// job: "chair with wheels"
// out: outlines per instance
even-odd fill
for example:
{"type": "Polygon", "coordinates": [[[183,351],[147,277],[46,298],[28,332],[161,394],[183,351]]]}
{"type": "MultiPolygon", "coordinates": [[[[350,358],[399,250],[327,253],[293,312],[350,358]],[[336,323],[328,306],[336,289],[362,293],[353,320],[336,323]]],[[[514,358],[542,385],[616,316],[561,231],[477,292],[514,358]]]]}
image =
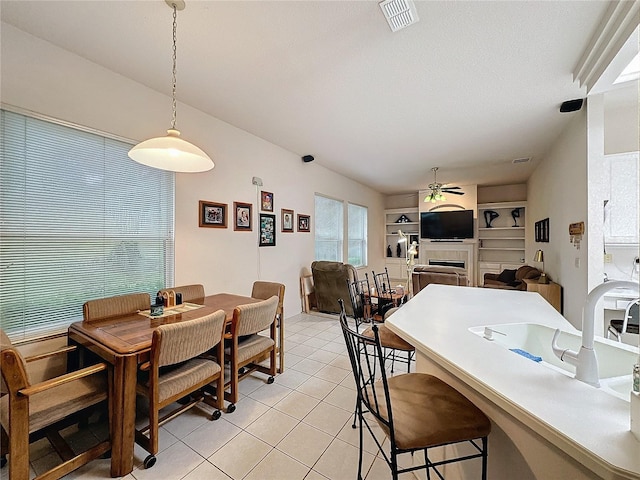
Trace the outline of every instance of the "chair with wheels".
{"type": "Polygon", "coordinates": [[[108,385],[107,364],[100,363],[37,383],[30,382],[29,367],[34,361],[51,358],[56,355],[65,355],[76,347],[65,347],[57,351],[26,358],[14,347],[5,332],[0,329],[0,365],[2,376],[2,392],[7,394],[0,397],[0,422],[2,426],[2,456],[4,465],[8,453],[9,480],[28,480],[30,470],[29,443],[43,437],[47,438],[62,460],[60,464],[40,474],[37,478],[58,479],[108,452],[111,448],[110,439],[104,440],[77,455],[61,435],[61,430],[86,418],[92,409],[101,408],[108,411],[108,385]]]}
{"type": "MultiPolygon", "coordinates": [[[[357,412],[359,427],[359,453],[358,480],[363,480],[362,467],[364,432],[365,427],[373,438],[380,452],[390,469],[394,480],[398,479],[399,474],[424,468],[427,479],[432,472],[443,480],[442,467],[454,462],[480,459],[482,471],[481,478],[487,480],[488,436],[491,430],[491,423],[484,413],[458,391],[436,377],[422,373],[410,373],[387,377],[378,324],[372,326],[373,338],[364,335],[349,327],[345,313],[341,312],[340,321],[350,360],[358,394],[357,412]],[[470,444],[471,453],[465,452],[459,456],[442,460],[429,459],[429,449],[446,445],[451,446],[459,443],[470,444]],[[406,468],[399,468],[398,457],[405,454],[413,455],[421,450],[424,454],[425,462],[421,465],[415,465],[417,458],[412,461],[413,465],[406,468]],[[373,428],[375,422],[390,441],[384,443],[384,437],[373,428]]],[[[447,455],[454,449],[446,448],[447,455]]]]}
{"type": "Polygon", "coordinates": [[[239,398],[238,387],[238,382],[255,371],[269,375],[266,383],[273,384],[276,373],[276,314],[279,303],[279,297],[275,295],[268,299],[256,303],[241,305],[234,309],[233,318],[231,326],[231,337],[228,347],[225,347],[225,362],[229,367],[229,377],[225,384],[225,399],[231,403],[227,408],[228,413],[232,413],[239,398]],[[268,366],[259,364],[265,359],[269,359],[268,366]],[[268,330],[268,335],[260,333],[268,330]],[[238,341],[240,337],[244,337],[242,341],[238,341]]]}
{"type": "Polygon", "coordinates": [[[610,322],[607,333],[609,339],[613,335],[618,341],[622,341],[622,333],[639,335],[639,328],[640,322],[639,317],[640,303],[640,299],[635,299],[627,305],[625,310],[624,319],[612,319],[610,322]]]}
{"type": "Polygon", "coordinates": [[[276,313],[276,326],[281,330],[279,335],[280,341],[277,348],[279,356],[279,362],[278,373],[282,373],[284,370],[284,346],[282,343],[284,336],[284,303],[285,285],[281,283],[260,281],[253,282],[251,297],[254,298],[266,300],[275,295],[279,298],[278,307],[276,313]]]}
{"type": "Polygon", "coordinates": [[[223,357],[223,339],[226,315],[222,309],[199,319],[161,325],[153,331],[150,360],[140,365],[136,393],[147,398],[149,405],[149,424],[135,432],[136,442],[151,454],[144,460],[144,468],[151,468],[155,463],[158,450],[158,439],[159,427],[202,401],[216,408],[210,419],[215,421],[220,417],[223,401],[221,393],[224,388],[224,380],[223,371],[220,364],[209,357],[200,357],[215,348],[218,359],[223,357]],[[187,401],[160,417],[159,413],[161,409],[190,394],[187,401]],[[202,388],[216,381],[216,399],[204,393],[202,388]]]}

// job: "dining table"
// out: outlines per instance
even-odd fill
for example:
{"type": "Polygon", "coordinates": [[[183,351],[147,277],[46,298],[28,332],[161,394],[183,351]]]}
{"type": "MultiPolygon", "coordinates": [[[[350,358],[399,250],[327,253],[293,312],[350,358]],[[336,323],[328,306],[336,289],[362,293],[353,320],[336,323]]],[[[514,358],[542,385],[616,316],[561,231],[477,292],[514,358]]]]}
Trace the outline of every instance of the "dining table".
{"type": "MultiPolygon", "coordinates": [[[[136,410],[136,389],[138,365],[149,360],[153,331],[160,325],[198,319],[221,309],[225,311],[227,324],[232,321],[234,308],[240,305],[255,303],[262,301],[261,299],[227,293],[218,293],[172,308],[165,308],[162,317],[152,317],[148,311],[113,317],[90,322],[81,321],[70,324],[68,331],[68,343],[80,346],[94,353],[112,366],[112,383],[110,388],[111,436],[112,447],[111,462],[111,477],[120,477],[129,474],[133,469],[136,410]]],[[[280,331],[284,329],[280,319],[280,331]]],[[[283,354],[283,343],[279,348],[283,354]]]]}

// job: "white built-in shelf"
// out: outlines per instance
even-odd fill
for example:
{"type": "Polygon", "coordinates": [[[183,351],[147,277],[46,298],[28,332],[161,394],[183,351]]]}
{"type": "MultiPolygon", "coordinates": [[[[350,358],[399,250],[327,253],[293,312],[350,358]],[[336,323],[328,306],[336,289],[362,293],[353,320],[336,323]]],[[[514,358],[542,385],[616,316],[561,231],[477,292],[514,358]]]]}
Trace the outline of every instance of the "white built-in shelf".
{"type": "Polygon", "coordinates": [[[485,231],[504,230],[523,230],[526,228],[523,226],[519,226],[515,227],[513,226],[511,227],[479,227],[478,229],[481,231],[485,231]]]}
{"type": "Polygon", "coordinates": [[[525,251],[524,247],[522,248],[502,247],[479,247],[479,250],[490,250],[509,251],[525,251]]]}

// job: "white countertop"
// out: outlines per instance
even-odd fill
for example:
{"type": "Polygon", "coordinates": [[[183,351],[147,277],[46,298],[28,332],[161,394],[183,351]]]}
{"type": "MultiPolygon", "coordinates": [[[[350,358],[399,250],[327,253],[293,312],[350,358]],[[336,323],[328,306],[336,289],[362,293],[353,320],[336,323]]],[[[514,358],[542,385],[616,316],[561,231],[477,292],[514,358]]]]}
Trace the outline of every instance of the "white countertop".
{"type": "Polygon", "coordinates": [[[422,353],[546,439],[587,467],[591,465],[624,478],[640,478],[640,444],[630,432],[629,403],[491,343],[469,331],[470,327],[510,323],[537,323],[575,333],[575,328],[538,294],[533,292],[439,285],[431,284],[394,313],[386,322],[389,328],[410,342],[422,353]]]}

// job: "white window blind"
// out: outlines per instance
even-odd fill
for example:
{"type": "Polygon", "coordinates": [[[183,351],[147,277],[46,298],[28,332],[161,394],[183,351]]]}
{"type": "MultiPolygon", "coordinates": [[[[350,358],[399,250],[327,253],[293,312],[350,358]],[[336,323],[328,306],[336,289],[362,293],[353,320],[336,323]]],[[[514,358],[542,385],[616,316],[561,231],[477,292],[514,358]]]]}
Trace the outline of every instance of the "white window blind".
{"type": "Polygon", "coordinates": [[[173,283],[174,249],[174,174],[140,165],[128,158],[129,144],[85,131],[3,110],[1,114],[0,207],[0,325],[13,340],[31,339],[66,330],[69,323],[82,319],[82,305],[87,300],[126,293],[143,292],[154,294],[166,285],[173,283]]]}
{"type": "Polygon", "coordinates": [[[343,221],[344,216],[343,211],[344,207],[342,201],[332,199],[315,194],[315,260],[337,261],[342,262],[343,256],[343,232],[344,228],[343,221]]]}
{"type": "Polygon", "coordinates": [[[368,208],[350,203],[348,205],[348,263],[356,267],[363,267],[367,265],[367,216],[368,208]]]}

